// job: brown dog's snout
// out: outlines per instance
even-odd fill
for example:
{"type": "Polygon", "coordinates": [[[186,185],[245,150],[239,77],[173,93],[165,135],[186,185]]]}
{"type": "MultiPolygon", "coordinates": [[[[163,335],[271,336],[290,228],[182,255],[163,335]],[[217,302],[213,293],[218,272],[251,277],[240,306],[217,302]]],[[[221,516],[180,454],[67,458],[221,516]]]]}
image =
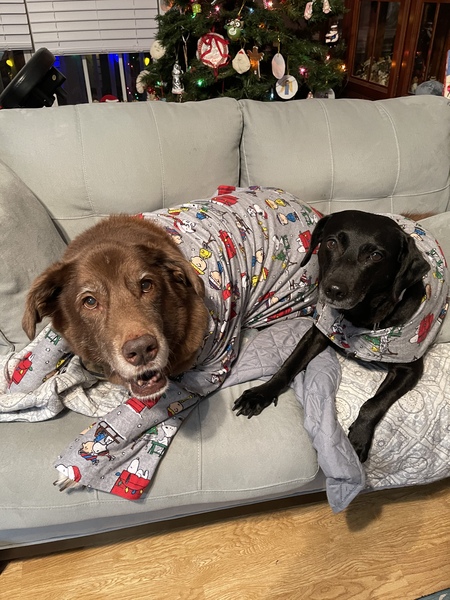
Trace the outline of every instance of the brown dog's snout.
{"type": "Polygon", "coordinates": [[[122,354],[126,361],[135,366],[143,366],[155,358],[158,352],[158,344],[156,338],[148,333],[137,338],[129,340],[122,345],[122,354]]]}

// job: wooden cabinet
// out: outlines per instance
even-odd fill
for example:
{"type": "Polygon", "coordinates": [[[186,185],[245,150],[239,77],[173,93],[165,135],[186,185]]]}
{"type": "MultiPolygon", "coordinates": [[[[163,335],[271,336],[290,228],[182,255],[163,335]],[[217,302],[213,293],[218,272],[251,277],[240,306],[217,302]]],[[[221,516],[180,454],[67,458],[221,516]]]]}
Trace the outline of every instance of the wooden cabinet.
{"type": "Polygon", "coordinates": [[[374,99],[402,96],[413,93],[418,84],[434,78],[440,82],[444,82],[444,71],[447,52],[450,48],[450,0],[347,0],[346,6],[349,11],[345,16],[343,22],[343,35],[347,43],[347,61],[348,82],[345,92],[346,96],[374,99]]]}

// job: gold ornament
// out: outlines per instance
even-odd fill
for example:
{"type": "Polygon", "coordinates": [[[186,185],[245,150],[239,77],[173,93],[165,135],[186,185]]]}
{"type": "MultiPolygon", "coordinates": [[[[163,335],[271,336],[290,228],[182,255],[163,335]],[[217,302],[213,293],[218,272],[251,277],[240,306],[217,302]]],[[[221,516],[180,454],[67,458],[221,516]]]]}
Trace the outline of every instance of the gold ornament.
{"type": "Polygon", "coordinates": [[[260,62],[264,56],[264,53],[258,51],[258,47],[254,45],[252,51],[248,50],[247,53],[249,57],[250,61],[251,68],[256,76],[260,79],[260,62]]]}

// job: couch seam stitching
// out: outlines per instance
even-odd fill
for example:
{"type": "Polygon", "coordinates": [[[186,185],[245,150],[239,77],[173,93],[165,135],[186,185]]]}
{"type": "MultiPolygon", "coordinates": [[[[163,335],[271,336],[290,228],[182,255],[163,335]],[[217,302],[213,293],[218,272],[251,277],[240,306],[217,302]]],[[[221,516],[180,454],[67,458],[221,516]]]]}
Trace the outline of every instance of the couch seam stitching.
{"type": "Polygon", "coordinates": [[[400,177],[401,164],[400,155],[400,150],[398,136],[394,123],[393,119],[389,112],[379,103],[374,103],[379,113],[383,112],[388,119],[391,125],[394,136],[396,146],[397,154],[397,175],[396,180],[394,184],[393,189],[390,195],[391,205],[391,212],[394,213],[394,209],[393,202],[394,195],[397,188],[400,177]]]}
{"type": "Polygon", "coordinates": [[[320,105],[325,116],[325,120],[327,127],[327,131],[329,146],[330,154],[331,176],[331,180],[330,193],[328,201],[328,213],[332,212],[331,211],[331,202],[333,198],[334,191],[335,185],[335,173],[332,148],[331,130],[329,118],[324,102],[325,101],[319,100],[319,105],[320,105]]]}
{"type": "Polygon", "coordinates": [[[76,126],[77,132],[78,132],[81,150],[82,167],[84,184],[88,203],[90,207],[92,214],[95,215],[96,211],[92,201],[92,195],[88,183],[85,152],[83,133],[82,135],[81,119],[79,111],[79,107],[75,104],[76,126]]]}
{"type": "MultiPolygon", "coordinates": [[[[239,104],[241,116],[241,141],[240,145],[241,151],[243,158],[246,176],[248,185],[252,185],[249,178],[249,171],[248,167],[247,156],[245,148],[245,121],[243,111],[243,107],[241,101],[239,101],[239,104]]],[[[239,184],[241,186],[242,178],[240,174],[239,180],[239,184]]]]}
{"type": "Polygon", "coordinates": [[[166,195],[165,174],[164,163],[163,159],[162,144],[161,136],[159,126],[154,111],[154,106],[150,101],[148,108],[150,109],[153,120],[155,127],[158,139],[158,143],[160,159],[161,173],[162,204],[164,208],[166,205],[166,195]]]}

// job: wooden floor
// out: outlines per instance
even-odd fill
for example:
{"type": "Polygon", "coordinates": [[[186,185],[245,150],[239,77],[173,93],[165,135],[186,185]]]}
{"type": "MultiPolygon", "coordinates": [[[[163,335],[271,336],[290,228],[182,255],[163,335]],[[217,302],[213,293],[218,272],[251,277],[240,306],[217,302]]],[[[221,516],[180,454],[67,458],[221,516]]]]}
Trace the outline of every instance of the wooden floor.
{"type": "Polygon", "coordinates": [[[188,526],[182,521],[168,531],[138,536],[115,543],[8,563],[0,576],[0,600],[135,600],[348,600],[352,599],[413,600],[423,595],[450,586],[450,484],[448,480],[430,486],[374,493],[357,498],[346,512],[334,516],[325,501],[263,512],[256,508],[251,515],[220,519],[211,515],[195,517],[196,524],[188,526]]]}

